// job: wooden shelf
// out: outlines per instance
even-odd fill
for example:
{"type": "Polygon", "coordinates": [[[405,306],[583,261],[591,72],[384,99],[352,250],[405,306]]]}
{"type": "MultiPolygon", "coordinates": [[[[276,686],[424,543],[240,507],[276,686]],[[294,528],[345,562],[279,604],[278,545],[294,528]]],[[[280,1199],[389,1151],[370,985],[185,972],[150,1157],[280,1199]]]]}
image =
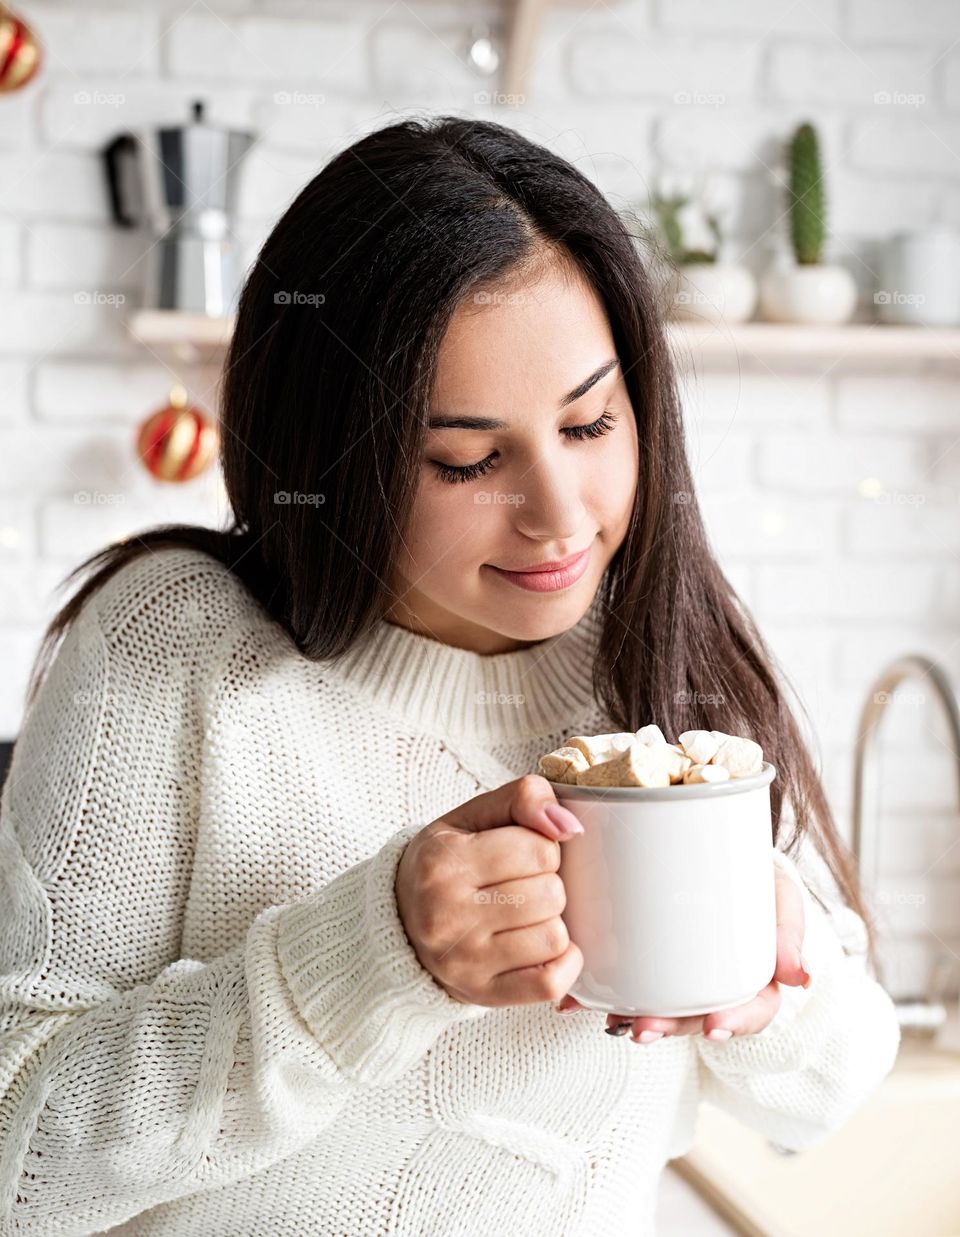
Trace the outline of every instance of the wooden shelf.
{"type": "MultiPolygon", "coordinates": [[[[864,323],[830,327],[754,322],[729,325],[706,323],[671,322],[667,330],[679,361],[697,364],[708,362],[738,363],[755,359],[763,362],[802,359],[833,361],[900,363],[923,361],[941,361],[960,365],[960,328],[937,329],[864,323]]],[[[216,318],[173,311],[140,310],[130,318],[129,329],[134,337],[153,350],[167,350],[183,360],[214,359],[226,349],[233,326],[233,318],[216,318]]]]}
{"type": "Polygon", "coordinates": [[[871,323],[853,323],[837,326],[820,326],[755,322],[730,324],[671,322],[668,329],[678,359],[696,364],[709,361],[732,362],[754,359],[764,362],[796,359],[835,362],[905,363],[923,361],[939,361],[960,364],[960,328],[939,329],[871,323]]]}
{"type": "Polygon", "coordinates": [[[139,310],[132,315],[127,324],[130,334],[142,344],[153,351],[186,363],[219,362],[229,342],[234,323],[233,317],[211,317],[206,315],[167,310],[139,310]]]}

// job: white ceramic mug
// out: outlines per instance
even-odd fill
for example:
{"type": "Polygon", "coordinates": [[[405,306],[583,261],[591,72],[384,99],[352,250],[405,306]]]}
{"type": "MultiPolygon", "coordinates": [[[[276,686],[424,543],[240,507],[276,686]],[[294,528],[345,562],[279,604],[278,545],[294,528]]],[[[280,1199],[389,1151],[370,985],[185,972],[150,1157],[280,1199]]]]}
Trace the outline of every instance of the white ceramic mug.
{"type": "Polygon", "coordinates": [[[750,1001],[771,981],[776,967],[776,902],[769,786],[777,772],[767,761],[759,774],[722,783],[678,785],[663,788],[587,787],[550,782],[559,800],[579,818],[585,832],[562,844],[559,873],[565,885],[566,903],[562,918],[586,962],[570,992],[584,1007],[629,1015],[687,1016],[727,1008],[750,1001]]]}

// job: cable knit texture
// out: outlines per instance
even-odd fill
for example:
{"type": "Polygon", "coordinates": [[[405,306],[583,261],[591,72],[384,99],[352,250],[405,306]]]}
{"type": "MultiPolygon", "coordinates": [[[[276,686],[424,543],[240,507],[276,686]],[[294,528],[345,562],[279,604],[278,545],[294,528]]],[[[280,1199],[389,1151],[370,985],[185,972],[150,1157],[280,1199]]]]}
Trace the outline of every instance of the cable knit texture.
{"type": "Polygon", "coordinates": [[[900,1038],[891,1000],[864,968],[862,923],[849,909],[813,899],[795,863],[776,853],[804,892],[809,990],[785,989],[782,1009],[764,1032],[721,1043],[675,1036],[646,1047],[602,1034],[604,1014],[556,1015],[550,1003],[495,1009],[455,1002],[420,964],[398,918],[393,879],[404,844],[444,811],[528,771],[568,733],[610,729],[592,696],[591,667],[598,629],[598,602],[571,631],[517,652],[483,658],[384,623],[336,663],[310,663],[224,566],[194,550],[164,550],[127,564],[82,608],[24,722],[0,805],[0,1233],[191,1235],[563,1234],[652,1233],[657,1181],[664,1162],[692,1145],[698,1100],[713,1100],[784,1147],[807,1148],[838,1127],[890,1070],[900,1038]]]}

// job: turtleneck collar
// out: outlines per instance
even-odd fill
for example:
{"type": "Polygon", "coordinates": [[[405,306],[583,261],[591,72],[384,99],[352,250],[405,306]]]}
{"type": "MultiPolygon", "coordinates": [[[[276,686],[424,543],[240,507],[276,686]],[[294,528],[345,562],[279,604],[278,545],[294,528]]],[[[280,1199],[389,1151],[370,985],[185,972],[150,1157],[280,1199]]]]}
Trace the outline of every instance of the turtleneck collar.
{"type": "Polygon", "coordinates": [[[589,714],[594,707],[592,672],[603,612],[598,595],[580,621],[568,630],[523,649],[488,656],[457,648],[384,620],[336,661],[324,663],[324,673],[348,681],[351,692],[429,732],[452,738],[463,737],[489,742],[517,740],[564,729],[576,718],[589,714]]]}

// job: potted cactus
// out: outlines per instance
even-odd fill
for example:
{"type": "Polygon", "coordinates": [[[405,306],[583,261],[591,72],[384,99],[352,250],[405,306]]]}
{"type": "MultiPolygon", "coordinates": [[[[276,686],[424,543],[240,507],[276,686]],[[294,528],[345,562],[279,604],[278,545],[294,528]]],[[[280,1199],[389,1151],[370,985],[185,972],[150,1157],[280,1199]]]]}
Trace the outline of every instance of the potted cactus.
{"type": "Polygon", "coordinates": [[[797,127],[787,147],[787,213],[794,264],[784,269],[770,269],[760,281],[760,316],[770,321],[800,323],[833,324],[848,321],[856,305],[856,285],[849,271],[843,267],[822,262],[826,231],[826,214],[824,180],[817,133],[812,124],[804,122],[797,127]]]}
{"type": "Polygon", "coordinates": [[[688,193],[664,193],[659,190],[651,196],[650,205],[655,225],[650,231],[668,265],[669,273],[667,282],[668,312],[672,318],[681,320],[738,322],[749,318],[753,312],[757,297],[756,283],[749,268],[721,260],[722,238],[719,215],[688,193]]]}

